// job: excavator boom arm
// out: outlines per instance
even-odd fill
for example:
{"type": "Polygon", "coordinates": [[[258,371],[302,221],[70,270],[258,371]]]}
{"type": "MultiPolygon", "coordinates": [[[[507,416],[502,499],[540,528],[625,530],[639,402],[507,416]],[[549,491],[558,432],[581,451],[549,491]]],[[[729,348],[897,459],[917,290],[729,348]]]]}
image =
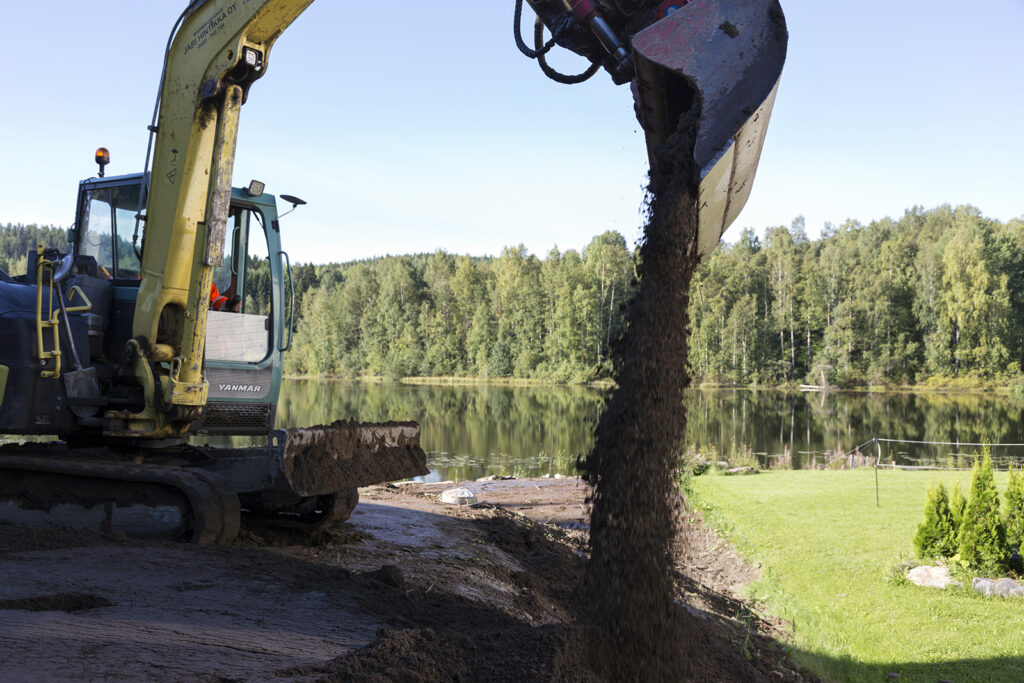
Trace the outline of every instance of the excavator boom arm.
{"type": "Polygon", "coordinates": [[[221,263],[240,110],[251,84],[265,73],[273,42],[313,0],[194,0],[183,13],[169,43],[161,86],[152,171],[147,205],[141,279],[129,347],[136,379],[144,388],[147,407],[140,413],[114,414],[115,434],[154,437],[181,434],[206,402],[207,388],[202,369],[212,268],[221,263]]]}

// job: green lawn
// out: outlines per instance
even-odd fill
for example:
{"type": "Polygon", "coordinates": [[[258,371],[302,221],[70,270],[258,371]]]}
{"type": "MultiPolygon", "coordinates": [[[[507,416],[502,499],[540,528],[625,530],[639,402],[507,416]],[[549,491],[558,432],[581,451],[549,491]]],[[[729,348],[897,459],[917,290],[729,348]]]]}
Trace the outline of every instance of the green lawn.
{"type": "MultiPolygon", "coordinates": [[[[969,491],[970,472],[878,471],[880,505],[876,507],[875,471],[869,468],[847,471],[776,471],[741,477],[703,476],[691,480],[693,502],[747,557],[763,565],[762,580],[750,588],[753,595],[794,625],[794,659],[831,680],[884,681],[890,672],[901,673],[900,681],[1024,681],[1024,601],[982,597],[967,588],[941,591],[887,581],[899,556],[913,557],[912,535],[921,521],[928,485],[958,479],[965,494],[969,491]]],[[[995,475],[1001,496],[1006,482],[1005,472],[995,475]]]]}

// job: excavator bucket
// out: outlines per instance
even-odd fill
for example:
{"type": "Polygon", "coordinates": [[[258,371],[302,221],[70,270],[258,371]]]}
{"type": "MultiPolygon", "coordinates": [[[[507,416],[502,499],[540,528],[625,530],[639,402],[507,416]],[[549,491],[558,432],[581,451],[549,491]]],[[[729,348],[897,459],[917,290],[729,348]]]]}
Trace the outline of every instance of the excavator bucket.
{"type": "Polygon", "coordinates": [[[724,232],[743,209],[752,187],[785,58],[788,36],[784,15],[777,0],[691,0],[637,33],[631,39],[636,76],[634,86],[638,115],[643,125],[651,162],[676,130],[682,115],[699,106],[699,121],[693,154],[700,171],[697,250],[700,261],[712,253],[724,232]]]}
{"type": "Polygon", "coordinates": [[[412,422],[363,423],[336,421],[330,425],[276,431],[271,440],[278,454],[274,459],[279,468],[274,478],[276,488],[304,496],[318,495],[429,474],[425,454],[419,445],[420,426],[412,422]]]}

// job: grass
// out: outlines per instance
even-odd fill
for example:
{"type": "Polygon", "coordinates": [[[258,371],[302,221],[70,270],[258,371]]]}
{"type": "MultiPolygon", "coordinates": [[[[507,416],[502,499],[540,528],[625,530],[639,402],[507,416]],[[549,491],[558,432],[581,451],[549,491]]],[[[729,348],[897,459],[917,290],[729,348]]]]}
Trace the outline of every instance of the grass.
{"type": "MultiPolygon", "coordinates": [[[[751,587],[752,595],[793,624],[793,659],[831,681],[885,681],[889,673],[901,674],[900,681],[1024,681],[1024,601],[982,597],[967,587],[942,591],[889,580],[900,557],[913,557],[912,537],[922,519],[928,485],[959,480],[962,491],[969,491],[970,472],[878,470],[879,504],[876,508],[875,471],[867,468],[848,471],[774,471],[746,477],[695,477],[690,483],[693,499],[706,515],[747,557],[763,565],[762,579],[751,587]]],[[[1004,471],[996,476],[1001,495],[1007,479],[1004,471]]]]}

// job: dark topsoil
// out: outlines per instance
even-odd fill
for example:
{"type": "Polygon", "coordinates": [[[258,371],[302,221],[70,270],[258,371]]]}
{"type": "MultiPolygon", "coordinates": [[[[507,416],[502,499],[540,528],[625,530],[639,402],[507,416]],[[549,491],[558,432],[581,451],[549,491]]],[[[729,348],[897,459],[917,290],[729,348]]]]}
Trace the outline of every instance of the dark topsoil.
{"type": "MultiPolygon", "coordinates": [[[[319,666],[280,672],[284,674],[319,675],[330,681],[586,681],[621,680],[621,668],[608,662],[607,635],[589,623],[592,610],[580,601],[579,587],[585,570],[585,533],[536,522],[522,515],[549,518],[553,508],[561,508],[566,519],[582,508],[588,489],[576,480],[529,482],[528,487],[471,485],[485,502],[478,509],[448,508],[481,535],[481,540],[518,559],[524,571],[510,571],[505,577],[518,591],[516,615],[466,600],[443,591],[424,592],[422,583],[406,580],[394,566],[363,575],[381,583],[373,598],[374,609],[387,612],[393,625],[382,629],[368,646],[319,666]],[[522,507],[525,499],[531,504],[517,515],[503,506],[522,507]]],[[[759,576],[757,570],[742,561],[695,517],[681,519],[672,543],[670,576],[676,614],[689,642],[658,645],[685,651],[689,681],[817,680],[793,669],[784,652],[785,625],[781,620],[763,617],[754,605],[733,593],[759,576]]],[[[446,487],[424,485],[405,487],[405,494],[432,496],[446,487]]],[[[566,526],[586,525],[587,515],[578,513],[566,526]]]]}
{"type": "MultiPolygon", "coordinates": [[[[474,508],[442,505],[435,497],[445,486],[419,485],[362,489],[363,510],[332,532],[316,535],[247,529],[230,548],[133,541],[62,529],[44,531],[0,525],[0,574],[11,572],[39,588],[0,591],[0,621],[8,625],[1,637],[0,676],[11,680],[52,671],[59,662],[87,677],[141,676],[218,680],[458,681],[579,681],[620,680],[607,660],[605,635],[597,632],[579,594],[587,554],[588,487],[577,479],[469,483],[484,503],[474,508]],[[323,633],[320,645],[284,651],[297,634],[323,633]],[[133,573],[141,586],[152,580],[154,589],[124,593],[133,573]],[[202,643],[175,644],[174,637],[202,632],[202,643]],[[2,618],[12,610],[34,611],[32,621],[2,618]],[[162,644],[138,648],[140,628],[162,644]],[[58,634],[49,645],[40,642],[36,632],[58,634]],[[89,647],[75,650],[76,638],[88,640],[89,647]],[[153,578],[142,580],[137,574],[150,571],[153,578]],[[313,598],[317,607],[301,607],[313,598]]],[[[661,644],[685,649],[690,681],[815,680],[793,670],[784,653],[785,623],[760,617],[755,606],[735,596],[738,589],[758,575],[697,521],[683,518],[672,546],[672,590],[689,644],[661,644]]]]}
{"type": "MultiPolygon", "coordinates": [[[[618,680],[606,661],[606,655],[594,647],[606,645],[605,635],[577,622],[536,625],[487,610],[469,609],[443,595],[433,601],[413,600],[406,604],[417,606],[415,618],[405,609],[404,618],[413,618],[415,627],[381,630],[372,645],[316,669],[328,680],[501,681],[585,681],[618,680]]],[[[679,607],[685,597],[691,608],[680,617],[690,642],[685,647],[689,681],[815,680],[791,669],[782,646],[774,637],[781,635],[781,624],[761,618],[751,605],[730,594],[720,593],[681,571],[676,574],[679,607]]],[[[580,577],[579,567],[551,545],[537,553],[554,572],[520,578],[531,599],[560,605],[570,619],[580,617],[580,604],[566,601],[572,594],[580,577]]],[[[511,535],[531,545],[537,540],[532,533],[517,528],[511,535]]],[[[503,537],[510,534],[505,521],[497,523],[503,537]]]]}

